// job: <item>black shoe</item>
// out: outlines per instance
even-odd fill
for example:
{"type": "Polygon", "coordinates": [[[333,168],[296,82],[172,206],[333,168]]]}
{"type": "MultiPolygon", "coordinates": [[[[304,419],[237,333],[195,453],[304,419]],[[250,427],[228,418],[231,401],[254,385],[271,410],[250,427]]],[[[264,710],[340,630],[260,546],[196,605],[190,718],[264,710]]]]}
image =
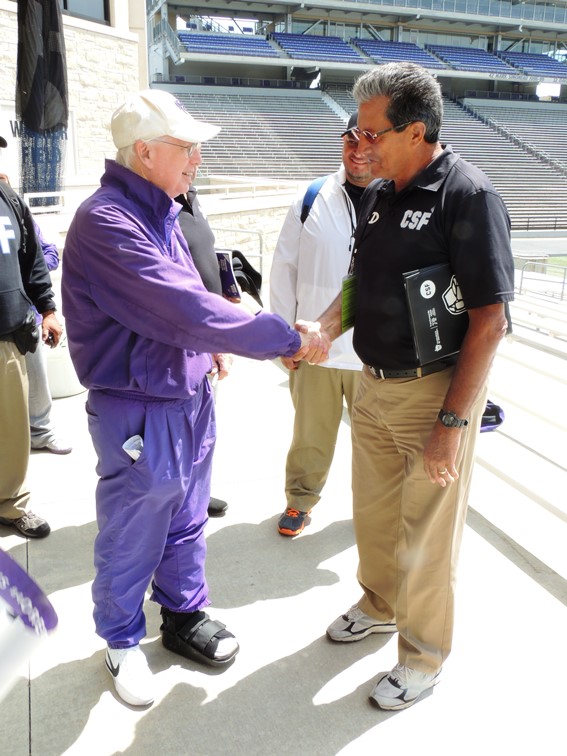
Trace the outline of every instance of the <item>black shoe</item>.
{"type": "Polygon", "coordinates": [[[15,519],[0,517],[0,524],[8,527],[12,527],[16,529],[24,535],[28,537],[40,538],[45,537],[50,533],[50,527],[46,521],[38,516],[31,512],[28,512],[19,518],[15,519]]]}
{"type": "Polygon", "coordinates": [[[239,651],[239,645],[233,634],[228,631],[223,623],[213,620],[203,611],[188,613],[177,613],[162,607],[161,614],[163,620],[160,630],[162,634],[162,642],[165,648],[184,657],[213,666],[222,666],[231,662],[239,651]]]}
{"type": "Polygon", "coordinates": [[[208,509],[208,513],[209,517],[216,517],[223,516],[227,510],[228,506],[227,502],[217,498],[211,497],[209,501],[208,509]]]}

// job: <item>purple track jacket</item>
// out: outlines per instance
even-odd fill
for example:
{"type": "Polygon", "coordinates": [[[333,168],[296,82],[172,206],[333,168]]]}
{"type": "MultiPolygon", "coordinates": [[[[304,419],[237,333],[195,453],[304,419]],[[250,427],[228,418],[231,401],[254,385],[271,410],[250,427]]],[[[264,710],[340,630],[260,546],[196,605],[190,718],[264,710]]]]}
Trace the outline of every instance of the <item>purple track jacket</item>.
{"type": "Polygon", "coordinates": [[[264,312],[254,315],[205,289],[194,265],[177,221],[180,206],[156,186],[114,161],[107,160],[100,188],[79,207],[69,229],[63,255],[62,296],[65,324],[71,355],[79,380],[87,388],[169,399],[183,398],[193,394],[211,366],[210,353],[230,353],[260,359],[291,356],[300,348],[300,336],[278,316],[264,312]]]}

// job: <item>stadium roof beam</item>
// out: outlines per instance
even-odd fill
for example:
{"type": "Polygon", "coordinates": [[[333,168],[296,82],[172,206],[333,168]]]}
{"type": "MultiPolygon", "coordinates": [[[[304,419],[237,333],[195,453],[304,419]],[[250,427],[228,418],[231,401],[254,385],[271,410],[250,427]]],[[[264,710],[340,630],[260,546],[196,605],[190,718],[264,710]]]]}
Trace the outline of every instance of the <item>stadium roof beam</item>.
{"type": "MultiPolygon", "coordinates": [[[[447,26],[448,16],[444,11],[398,5],[392,0],[389,5],[362,3],[358,4],[347,0],[321,0],[289,3],[284,0],[270,0],[254,2],[247,0],[200,0],[199,4],[194,0],[178,0],[167,6],[171,9],[178,8],[181,13],[192,13],[196,16],[254,18],[263,23],[280,23],[286,18],[293,18],[293,22],[310,23],[323,19],[327,22],[352,26],[364,23],[387,26],[401,24],[407,29],[410,24],[418,31],[441,31],[443,26],[447,26]]],[[[473,24],[480,35],[492,35],[500,33],[509,35],[520,34],[530,35],[533,40],[567,40],[567,30],[564,24],[532,19],[513,18],[506,16],[475,15],[464,13],[450,13],[451,22],[470,28],[473,24]],[[518,32],[519,24],[524,28],[518,32]]],[[[557,6],[565,6],[564,0],[556,1],[557,6]]]]}
{"type": "Polygon", "coordinates": [[[319,19],[313,23],[301,33],[306,34],[315,28],[322,23],[324,23],[323,19],[319,19]]]}
{"type": "Polygon", "coordinates": [[[382,34],[375,29],[372,24],[368,23],[363,23],[364,28],[368,31],[373,38],[379,41],[384,41],[382,34]]]}

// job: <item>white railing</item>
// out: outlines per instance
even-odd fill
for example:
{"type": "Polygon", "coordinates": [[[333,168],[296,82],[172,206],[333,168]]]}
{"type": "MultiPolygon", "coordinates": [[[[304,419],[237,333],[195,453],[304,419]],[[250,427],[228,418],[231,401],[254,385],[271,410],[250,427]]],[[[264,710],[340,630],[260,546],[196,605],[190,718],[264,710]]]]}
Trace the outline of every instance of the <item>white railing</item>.
{"type": "Polygon", "coordinates": [[[552,299],[558,299],[564,302],[567,298],[567,266],[552,264],[547,261],[549,259],[546,255],[543,259],[534,259],[535,255],[531,255],[529,259],[521,263],[521,269],[518,293],[523,294],[530,292],[546,295],[552,299]]]}

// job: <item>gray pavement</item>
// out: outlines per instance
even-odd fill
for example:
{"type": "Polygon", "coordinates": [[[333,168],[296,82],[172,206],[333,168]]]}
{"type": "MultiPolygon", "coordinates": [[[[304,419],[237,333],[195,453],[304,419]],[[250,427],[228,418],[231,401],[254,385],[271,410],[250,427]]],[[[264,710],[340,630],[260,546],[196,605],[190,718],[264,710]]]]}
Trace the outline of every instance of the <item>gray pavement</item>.
{"type": "Polygon", "coordinates": [[[565,754],[565,636],[567,628],[567,461],[564,357],[513,340],[502,343],[493,371],[490,396],[507,410],[503,428],[479,438],[478,460],[461,556],[454,645],[438,688],[409,710],[389,715],[369,705],[368,696],[380,671],[390,669],[396,661],[396,636],[374,636],[346,647],[326,640],[325,627],[360,597],[355,575],[357,560],[351,523],[349,426],[343,422],[330,479],[303,535],[291,540],[276,533],[277,519],[284,507],[283,472],[293,422],[286,375],[275,363],[236,359],[232,375],[218,387],[218,440],[212,494],[230,501],[227,515],[208,523],[208,574],[212,601],[211,614],[225,622],[240,640],[241,651],[233,665],[220,673],[172,655],[160,645],[158,607],[146,601],[147,635],[143,645],[158,686],[156,702],[145,710],[121,704],[104,667],[104,645],[94,632],[90,592],[94,522],[94,455],[86,427],[83,393],[55,401],[54,414],[61,432],[73,439],[74,451],[65,457],[33,452],[29,467],[34,509],[50,521],[53,531],[47,539],[31,543],[1,530],[0,543],[41,584],[59,614],[59,628],[37,652],[2,704],[2,755],[7,756],[84,756],[178,754],[196,756],[357,756],[369,753],[437,756],[565,754]]]}

